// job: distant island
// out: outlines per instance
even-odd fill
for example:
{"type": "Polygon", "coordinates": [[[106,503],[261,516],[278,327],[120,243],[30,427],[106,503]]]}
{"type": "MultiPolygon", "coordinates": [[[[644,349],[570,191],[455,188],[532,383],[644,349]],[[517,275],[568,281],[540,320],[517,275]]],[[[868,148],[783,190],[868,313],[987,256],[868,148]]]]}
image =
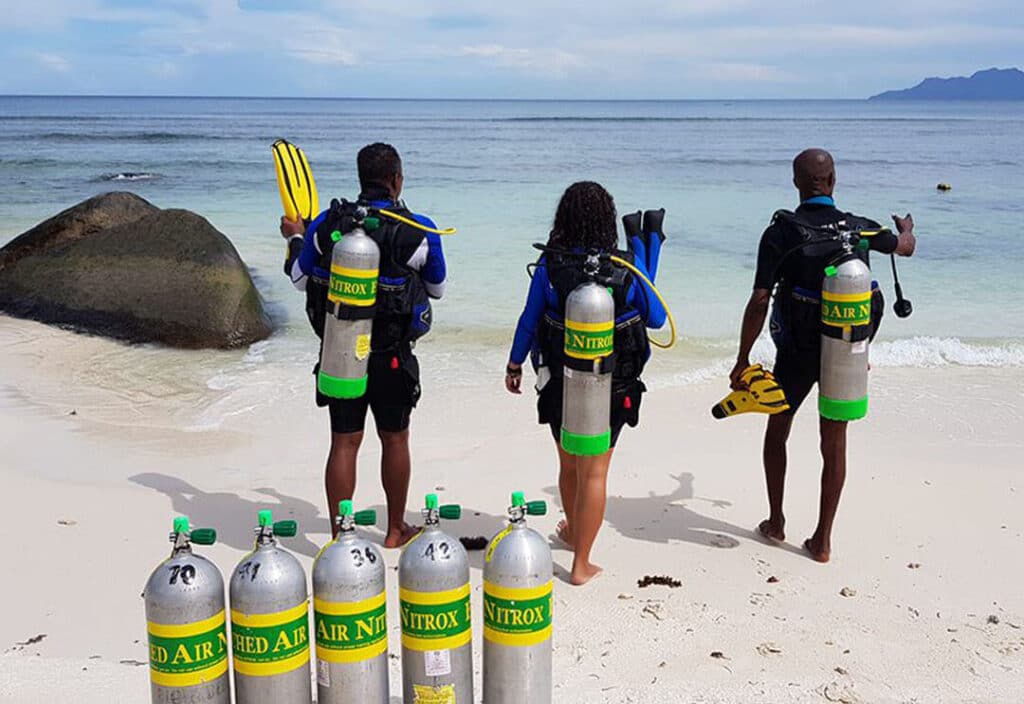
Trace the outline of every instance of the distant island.
{"type": "Polygon", "coordinates": [[[938,78],[928,78],[910,89],[888,91],[872,96],[870,100],[1014,100],[1024,100],[1024,72],[1016,68],[1002,69],[993,68],[979,71],[968,77],[938,78]]]}

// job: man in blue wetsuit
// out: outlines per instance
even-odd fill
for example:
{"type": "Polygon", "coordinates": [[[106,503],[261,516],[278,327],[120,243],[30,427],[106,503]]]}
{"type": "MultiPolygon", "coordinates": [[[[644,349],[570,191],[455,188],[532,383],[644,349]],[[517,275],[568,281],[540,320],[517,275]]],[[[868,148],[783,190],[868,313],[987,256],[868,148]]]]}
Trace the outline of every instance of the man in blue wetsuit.
{"type": "MultiPolygon", "coordinates": [[[[794,184],[800,193],[801,204],[795,212],[778,211],[760,241],[753,291],[744,312],[738,358],[730,376],[734,390],[741,387],[740,374],[749,366],[749,352],[764,326],[773,288],[776,292],[770,329],[777,349],[774,373],[791,409],[769,417],[763,447],[763,458],[770,509],[769,517],[757,527],[767,539],[785,541],[783,499],[787,459],[786,447],[794,415],[820,377],[820,300],[823,272],[838,244],[816,241],[816,233],[824,231],[879,229],[877,222],[838,210],[832,197],[836,181],[832,156],[822,149],[807,149],[793,161],[794,184]]],[[[819,518],[815,532],[803,545],[814,560],[826,563],[830,557],[832,528],[846,474],[846,450],[847,422],[819,418],[823,464],[819,518]]],[[[899,234],[885,233],[869,238],[871,250],[911,257],[916,245],[911,215],[904,217],[892,216],[899,234]]],[[[873,296],[871,316],[876,325],[885,306],[877,289],[873,296]]],[[[867,264],[867,251],[859,254],[867,264]]]]}
{"type": "MultiPolygon", "coordinates": [[[[432,322],[430,299],[440,299],[445,290],[446,266],[439,235],[384,216],[379,229],[371,234],[381,250],[377,308],[371,336],[367,391],[360,399],[332,399],[317,393],[316,404],[329,410],[332,439],[324,477],[330,517],[335,514],[339,500],[352,498],[355,489],[357,456],[362,441],[367,411],[371,410],[382,446],[381,477],[388,508],[386,547],[400,547],[416,533],[404,520],[411,469],[409,430],[411,414],[420,396],[419,365],[413,349],[416,340],[429,331],[432,322]]],[[[282,218],[281,231],[290,246],[284,270],[296,287],[307,292],[307,314],[316,334],[322,338],[334,231],[343,205],[334,200],[332,207],[320,214],[309,226],[282,218]]],[[[391,145],[377,143],[366,146],[358,153],[357,164],[361,190],[357,203],[371,211],[386,210],[434,230],[436,226],[428,217],[410,212],[399,199],[403,184],[402,164],[398,153],[391,145]]]]}

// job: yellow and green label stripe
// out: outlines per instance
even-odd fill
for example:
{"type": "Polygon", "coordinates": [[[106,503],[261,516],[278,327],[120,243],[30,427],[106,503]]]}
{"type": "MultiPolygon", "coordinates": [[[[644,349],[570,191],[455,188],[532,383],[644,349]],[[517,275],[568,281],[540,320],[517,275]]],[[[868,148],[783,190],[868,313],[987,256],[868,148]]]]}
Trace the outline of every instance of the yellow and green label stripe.
{"type": "Polygon", "coordinates": [[[228,666],[228,649],[225,622],[225,613],[222,609],[218,614],[202,621],[186,624],[160,624],[147,622],[151,681],[155,684],[166,687],[189,687],[213,681],[226,673],[228,666]]]}
{"type": "Polygon", "coordinates": [[[547,641],[552,635],[552,581],[534,588],[513,588],[500,586],[484,580],[484,636],[486,640],[497,644],[511,646],[531,646],[547,641]]]}
{"type": "Polygon", "coordinates": [[[823,290],[821,303],[822,311],[822,321],[827,325],[835,327],[861,326],[871,324],[871,292],[849,294],[833,293],[823,290]]]}
{"type": "Polygon", "coordinates": [[[373,306],[376,302],[378,269],[369,270],[355,269],[338,266],[332,266],[330,275],[328,296],[329,302],[358,307],[366,307],[373,306]]]}
{"type": "Polygon", "coordinates": [[[308,600],[304,600],[300,605],[284,611],[266,614],[244,614],[236,610],[231,611],[232,629],[232,648],[235,670],[240,674],[250,676],[271,676],[289,672],[305,665],[309,659],[308,600]]]}
{"type": "Polygon", "coordinates": [[[387,652],[386,597],[383,591],[377,596],[357,602],[332,602],[314,598],[314,622],[317,656],[320,660],[336,663],[348,663],[366,661],[387,652]]]}
{"type": "Polygon", "coordinates": [[[470,584],[458,588],[440,592],[417,592],[405,589],[400,589],[400,605],[403,646],[415,651],[432,651],[458,648],[471,641],[470,618],[470,584]]]}
{"type": "Polygon", "coordinates": [[[590,360],[602,358],[612,354],[614,347],[614,321],[610,320],[605,322],[591,323],[582,322],[565,319],[565,332],[564,351],[566,355],[577,359],[590,360]]]}

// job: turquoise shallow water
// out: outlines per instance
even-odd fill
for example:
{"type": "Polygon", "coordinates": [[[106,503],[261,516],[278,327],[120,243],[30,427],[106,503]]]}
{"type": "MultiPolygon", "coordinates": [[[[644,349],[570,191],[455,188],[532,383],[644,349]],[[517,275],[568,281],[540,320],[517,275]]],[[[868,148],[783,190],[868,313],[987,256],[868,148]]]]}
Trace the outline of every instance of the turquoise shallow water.
{"type": "MultiPolygon", "coordinates": [[[[885,221],[891,211],[912,211],[918,224],[919,254],[901,265],[901,277],[916,314],[906,321],[887,316],[874,356],[875,363],[908,366],[965,365],[1024,366],[1024,240],[1019,233],[1024,213],[1024,103],[874,103],[854,101],[672,102],[421,101],[0,97],[0,244],[47,216],[92,194],[128,188],[162,207],[183,207],[202,213],[235,241],[280,321],[280,333],[254,351],[221,360],[207,382],[217,386],[267,360],[298,368],[310,364],[314,350],[301,310],[301,300],[280,273],[282,245],[275,229],[280,210],[269,147],[274,138],[287,137],[308,151],[324,204],[331,195],[355,195],[354,153],[366,142],[381,140],[394,143],[404,156],[408,205],[461,232],[445,241],[450,269],[450,295],[436,309],[436,329],[423,347],[448,380],[489,378],[501,365],[527,286],[525,266],[535,253],[530,244],[545,238],[561,190],[575,179],[598,179],[614,194],[620,212],[665,206],[669,238],[658,282],[678,317],[684,344],[658,360],[652,372],[668,381],[690,381],[722,373],[734,349],[737,325],[751,283],[757,240],[775,208],[795,206],[789,163],[794,153],[807,146],[828,147],[838,159],[838,205],[885,221]],[[935,191],[940,180],[954,184],[949,194],[935,191]]],[[[875,258],[876,273],[891,300],[891,277],[886,259],[875,258]]],[[[197,363],[182,355],[181,367],[201,376],[211,370],[197,363]]]]}

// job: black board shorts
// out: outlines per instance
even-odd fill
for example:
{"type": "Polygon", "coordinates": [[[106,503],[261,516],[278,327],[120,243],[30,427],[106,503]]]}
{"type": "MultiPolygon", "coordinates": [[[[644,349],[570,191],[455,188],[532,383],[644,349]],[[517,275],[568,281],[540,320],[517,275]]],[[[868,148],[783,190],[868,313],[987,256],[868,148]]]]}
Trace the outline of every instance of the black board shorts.
{"type": "Polygon", "coordinates": [[[409,428],[412,412],[421,395],[418,359],[410,352],[404,353],[372,352],[368,364],[367,392],[359,399],[336,399],[327,397],[316,391],[317,406],[329,408],[331,433],[346,434],[364,431],[367,410],[372,411],[377,432],[400,432],[409,428]]]}
{"type": "Polygon", "coordinates": [[[783,391],[790,408],[778,415],[794,415],[820,378],[820,349],[807,349],[796,351],[778,351],[773,371],[775,379],[783,391]]]}

